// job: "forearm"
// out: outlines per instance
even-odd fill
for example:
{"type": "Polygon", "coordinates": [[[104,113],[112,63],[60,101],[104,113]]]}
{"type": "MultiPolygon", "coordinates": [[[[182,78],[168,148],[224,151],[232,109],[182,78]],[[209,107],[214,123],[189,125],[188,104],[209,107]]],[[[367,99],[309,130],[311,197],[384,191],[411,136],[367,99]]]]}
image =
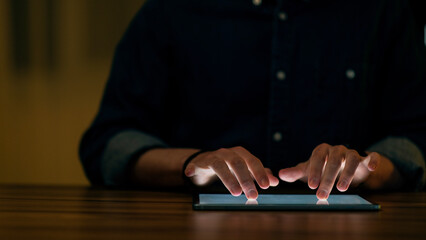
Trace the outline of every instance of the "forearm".
{"type": "Polygon", "coordinates": [[[158,186],[167,187],[183,185],[182,172],[183,165],[185,161],[189,156],[198,151],[197,149],[161,148],[153,149],[146,152],[140,156],[134,165],[131,170],[132,180],[135,184],[145,186],[158,186]]]}

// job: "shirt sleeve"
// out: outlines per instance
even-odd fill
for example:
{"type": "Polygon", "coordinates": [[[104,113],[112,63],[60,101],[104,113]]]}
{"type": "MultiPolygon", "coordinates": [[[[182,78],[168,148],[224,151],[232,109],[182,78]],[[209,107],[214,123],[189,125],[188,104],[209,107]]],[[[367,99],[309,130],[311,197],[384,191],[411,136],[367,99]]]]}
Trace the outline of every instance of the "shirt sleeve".
{"type": "Polygon", "coordinates": [[[169,55],[167,29],[163,5],[162,1],[152,1],[147,1],[132,21],[116,49],[111,70],[99,111],[93,123],[84,135],[80,145],[80,158],[87,176],[92,184],[113,186],[129,184],[128,172],[131,162],[137,155],[150,148],[167,146],[167,137],[170,132],[168,128],[170,116],[168,110],[169,94],[169,55]]]}
{"type": "Polygon", "coordinates": [[[426,90],[426,48],[417,41],[415,25],[411,10],[407,1],[395,0],[389,6],[387,22],[391,24],[384,24],[382,31],[389,33],[383,35],[388,37],[381,42],[385,47],[384,60],[384,70],[376,89],[375,93],[378,98],[379,105],[375,107],[376,117],[370,116],[371,121],[377,121],[377,128],[382,140],[371,146],[369,150],[378,152],[390,158],[405,179],[404,190],[418,190],[424,186],[425,182],[426,125],[426,106],[425,102],[426,90]]]}
{"type": "Polygon", "coordinates": [[[167,144],[158,138],[136,130],[126,130],[120,132],[109,140],[104,151],[101,161],[101,171],[105,185],[110,186],[119,186],[128,184],[129,179],[127,174],[129,167],[136,158],[144,152],[150,149],[160,147],[167,147],[167,144]]]}
{"type": "Polygon", "coordinates": [[[395,166],[399,171],[405,182],[404,187],[405,190],[421,190],[424,186],[426,180],[426,176],[425,172],[426,168],[425,163],[425,159],[421,151],[415,143],[408,139],[403,137],[389,137],[380,141],[369,147],[367,151],[379,153],[387,157],[392,161],[395,166]]]}

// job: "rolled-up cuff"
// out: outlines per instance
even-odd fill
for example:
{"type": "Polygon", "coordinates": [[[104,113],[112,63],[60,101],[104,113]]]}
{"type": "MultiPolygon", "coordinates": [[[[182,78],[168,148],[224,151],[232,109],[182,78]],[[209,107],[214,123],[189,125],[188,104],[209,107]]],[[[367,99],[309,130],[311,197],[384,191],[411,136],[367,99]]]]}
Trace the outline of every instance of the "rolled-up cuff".
{"type": "Polygon", "coordinates": [[[148,134],[135,130],[127,130],[119,133],[110,139],[105,149],[102,157],[101,168],[104,184],[107,186],[120,186],[129,184],[129,168],[132,161],[138,155],[149,149],[157,147],[168,147],[162,140],[148,134]]]}
{"type": "Polygon", "coordinates": [[[403,137],[388,137],[384,139],[369,147],[367,151],[373,152],[377,152],[387,157],[391,160],[402,176],[404,180],[404,190],[421,190],[424,186],[426,178],[425,170],[426,170],[424,157],[421,151],[417,146],[417,145],[407,138],[403,137]]]}

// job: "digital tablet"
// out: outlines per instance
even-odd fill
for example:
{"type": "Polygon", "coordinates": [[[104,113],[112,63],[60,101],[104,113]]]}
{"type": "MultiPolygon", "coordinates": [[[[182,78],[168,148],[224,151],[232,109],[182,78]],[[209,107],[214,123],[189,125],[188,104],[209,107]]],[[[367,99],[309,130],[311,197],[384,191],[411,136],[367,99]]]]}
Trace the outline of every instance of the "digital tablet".
{"type": "Polygon", "coordinates": [[[344,211],[347,210],[352,211],[357,210],[376,211],[380,209],[380,205],[372,203],[357,195],[330,195],[327,200],[318,200],[315,194],[260,194],[256,200],[248,200],[245,195],[242,195],[235,197],[230,194],[194,194],[193,209],[196,210],[340,210],[344,211]]]}

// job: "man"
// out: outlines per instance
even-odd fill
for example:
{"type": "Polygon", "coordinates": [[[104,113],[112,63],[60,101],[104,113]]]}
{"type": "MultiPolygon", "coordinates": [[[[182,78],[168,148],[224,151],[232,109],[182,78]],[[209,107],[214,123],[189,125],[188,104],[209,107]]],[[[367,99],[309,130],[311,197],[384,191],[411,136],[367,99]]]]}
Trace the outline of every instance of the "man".
{"type": "Polygon", "coordinates": [[[287,182],[305,181],[311,189],[317,189],[317,198],[326,199],[335,184],[338,191],[345,191],[352,185],[362,184],[366,189],[396,189],[415,190],[423,187],[425,180],[424,153],[426,149],[426,81],[424,48],[416,44],[412,19],[406,1],[398,0],[363,1],[303,0],[217,0],[193,1],[154,0],[147,2],[134,19],[117,48],[112,69],[100,110],[93,124],[83,138],[80,153],[86,173],[92,183],[106,185],[178,186],[183,184],[182,174],[195,185],[207,185],[219,178],[232,195],[244,193],[249,198],[257,198],[256,182],[262,189],[278,185],[279,181],[274,175],[287,182]]]}

